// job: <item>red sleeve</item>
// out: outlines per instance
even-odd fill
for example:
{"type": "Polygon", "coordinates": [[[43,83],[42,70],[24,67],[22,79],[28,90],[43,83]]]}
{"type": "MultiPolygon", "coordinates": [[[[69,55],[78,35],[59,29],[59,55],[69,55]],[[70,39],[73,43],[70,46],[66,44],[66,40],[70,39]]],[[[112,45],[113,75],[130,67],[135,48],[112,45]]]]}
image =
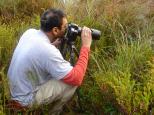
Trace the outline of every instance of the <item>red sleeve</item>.
{"type": "Polygon", "coordinates": [[[68,73],[62,80],[66,83],[71,85],[80,86],[83,80],[83,78],[85,74],[88,62],[89,55],[90,49],[90,48],[82,46],[81,50],[80,51],[80,55],[76,64],[71,71],[71,72],[68,73]]]}

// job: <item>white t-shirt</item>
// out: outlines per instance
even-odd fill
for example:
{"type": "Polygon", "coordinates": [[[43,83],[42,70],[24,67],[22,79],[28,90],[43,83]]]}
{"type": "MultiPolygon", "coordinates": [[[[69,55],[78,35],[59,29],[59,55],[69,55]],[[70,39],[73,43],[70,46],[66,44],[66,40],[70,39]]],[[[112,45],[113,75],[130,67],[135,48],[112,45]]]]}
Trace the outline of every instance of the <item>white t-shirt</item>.
{"type": "Polygon", "coordinates": [[[22,105],[26,105],[30,104],[33,100],[33,96],[35,91],[37,91],[39,86],[47,82],[48,80],[53,79],[57,79],[57,80],[61,79],[71,71],[73,67],[72,67],[68,61],[64,60],[60,52],[55,46],[51,44],[47,36],[40,30],[33,29],[29,29],[22,35],[16,48],[14,52],[8,72],[8,74],[10,86],[11,95],[13,100],[18,100],[22,105]]]}

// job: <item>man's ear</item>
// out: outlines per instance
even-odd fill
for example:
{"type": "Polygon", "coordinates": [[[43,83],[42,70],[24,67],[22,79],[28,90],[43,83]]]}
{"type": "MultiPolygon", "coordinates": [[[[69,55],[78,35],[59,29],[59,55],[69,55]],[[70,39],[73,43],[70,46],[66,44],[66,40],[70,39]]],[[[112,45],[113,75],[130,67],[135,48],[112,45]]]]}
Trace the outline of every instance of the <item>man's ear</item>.
{"type": "Polygon", "coordinates": [[[53,35],[56,36],[58,35],[59,31],[58,27],[54,27],[52,30],[53,35]]]}

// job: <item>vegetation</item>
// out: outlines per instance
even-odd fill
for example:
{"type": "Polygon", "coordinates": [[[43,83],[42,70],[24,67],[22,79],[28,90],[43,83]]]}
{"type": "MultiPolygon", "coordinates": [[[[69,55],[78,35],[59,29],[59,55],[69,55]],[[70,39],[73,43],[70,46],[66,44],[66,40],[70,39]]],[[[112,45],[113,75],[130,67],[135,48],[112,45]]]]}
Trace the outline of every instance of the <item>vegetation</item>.
{"type": "MultiPolygon", "coordinates": [[[[93,41],[88,70],[83,84],[79,90],[81,105],[84,114],[131,114],[135,115],[142,114],[154,114],[154,40],[153,36],[154,28],[154,4],[152,1],[140,0],[89,0],[67,1],[65,5],[62,1],[52,0],[15,0],[17,1],[9,0],[1,0],[0,3],[0,100],[0,114],[5,114],[5,100],[9,98],[8,84],[6,75],[13,51],[22,33],[27,29],[32,27],[35,28],[39,28],[39,16],[46,8],[56,7],[64,9],[68,15],[67,17],[69,21],[79,24],[81,26],[85,25],[91,28],[96,28],[102,31],[102,35],[99,41],[93,41]]],[[[72,102],[77,100],[73,99],[67,106],[68,109],[67,114],[76,114],[75,109],[80,107],[72,102]]]]}

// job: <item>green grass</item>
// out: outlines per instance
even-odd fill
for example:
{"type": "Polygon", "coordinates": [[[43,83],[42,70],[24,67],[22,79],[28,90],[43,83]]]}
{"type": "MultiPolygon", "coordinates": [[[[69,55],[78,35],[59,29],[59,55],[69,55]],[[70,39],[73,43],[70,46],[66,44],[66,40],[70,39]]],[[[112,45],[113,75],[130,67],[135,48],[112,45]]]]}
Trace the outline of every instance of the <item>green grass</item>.
{"type": "MultiPolygon", "coordinates": [[[[93,40],[92,47],[88,69],[84,82],[80,89],[81,103],[84,110],[84,114],[149,114],[148,106],[154,104],[154,61],[152,61],[152,57],[154,57],[154,41],[153,37],[154,25],[154,16],[152,12],[154,8],[149,6],[147,2],[143,0],[123,0],[119,1],[105,0],[87,0],[83,1],[81,0],[74,2],[68,2],[65,6],[62,2],[46,0],[43,1],[39,0],[19,0],[15,1],[9,0],[1,0],[0,3],[0,69],[0,106],[0,113],[5,113],[4,102],[5,99],[9,99],[9,93],[6,74],[13,51],[20,37],[25,30],[29,28],[39,28],[39,15],[46,9],[50,7],[56,7],[64,9],[68,15],[67,17],[69,21],[76,23],[81,26],[85,25],[91,28],[96,28],[101,30],[102,34],[101,38],[98,42],[93,40]]],[[[72,107],[69,103],[67,108],[70,108],[70,113],[75,114],[72,107]]],[[[78,47],[80,44],[77,44],[78,47]]]]}

